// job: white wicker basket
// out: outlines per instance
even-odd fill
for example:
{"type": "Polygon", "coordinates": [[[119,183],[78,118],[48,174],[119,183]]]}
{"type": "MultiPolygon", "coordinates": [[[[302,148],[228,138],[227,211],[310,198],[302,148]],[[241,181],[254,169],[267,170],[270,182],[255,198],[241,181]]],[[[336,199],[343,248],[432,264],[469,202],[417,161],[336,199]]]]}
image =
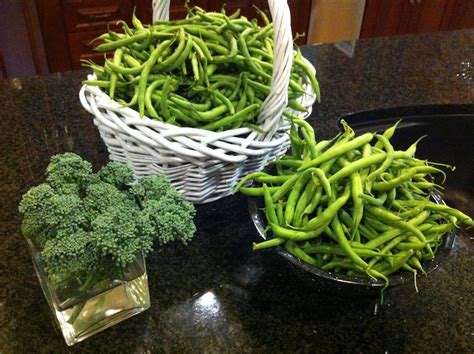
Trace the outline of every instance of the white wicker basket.
{"type": "MultiPolygon", "coordinates": [[[[79,96],[83,107],[94,116],[94,121],[109,152],[110,159],[127,163],[132,167],[137,178],[148,175],[165,174],[176,188],[184,193],[186,199],[194,203],[206,203],[222,198],[232,193],[232,186],[247,174],[262,169],[269,162],[284,154],[289,146],[288,130],[290,125],[282,116],[283,111],[287,109],[288,97],[287,93],[292,63],[293,49],[289,8],[285,0],[268,0],[275,30],[274,63],[271,92],[262,105],[258,119],[260,127],[265,133],[258,133],[248,128],[242,128],[218,132],[192,128],[180,127],[144,117],[140,117],[137,111],[124,107],[113,100],[98,87],[85,85],[81,88],[79,96]]],[[[309,110],[304,114],[293,112],[303,118],[310,114],[315,98],[310,84],[305,86],[306,93],[298,100],[309,110]]],[[[154,19],[167,18],[169,9],[169,0],[153,0],[154,19]]]]}

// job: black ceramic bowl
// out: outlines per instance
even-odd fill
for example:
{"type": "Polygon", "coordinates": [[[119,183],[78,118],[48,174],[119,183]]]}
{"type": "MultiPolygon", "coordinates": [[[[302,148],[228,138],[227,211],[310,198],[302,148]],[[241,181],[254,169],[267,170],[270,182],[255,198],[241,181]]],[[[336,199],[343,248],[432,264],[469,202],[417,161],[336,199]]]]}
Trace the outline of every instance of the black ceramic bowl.
{"type": "MultiPolygon", "coordinates": [[[[269,248],[278,254],[278,255],[295,269],[297,275],[305,280],[316,281],[320,289],[336,294],[346,296],[361,296],[378,294],[385,285],[383,281],[376,280],[366,277],[352,277],[337,273],[322,270],[299,259],[288,252],[282,247],[269,248]]],[[[259,234],[263,241],[269,238],[265,233],[266,221],[265,216],[262,210],[264,205],[262,198],[255,198],[251,197],[248,203],[250,216],[259,234]]],[[[433,272],[448,255],[454,244],[456,232],[450,232],[443,237],[443,242],[433,260],[424,263],[423,266],[427,274],[433,272]]],[[[389,277],[389,286],[395,286],[407,283],[413,284],[413,274],[409,272],[404,272],[400,272],[389,277]]],[[[436,193],[431,193],[432,199],[439,204],[445,204],[440,195],[436,193]]]]}

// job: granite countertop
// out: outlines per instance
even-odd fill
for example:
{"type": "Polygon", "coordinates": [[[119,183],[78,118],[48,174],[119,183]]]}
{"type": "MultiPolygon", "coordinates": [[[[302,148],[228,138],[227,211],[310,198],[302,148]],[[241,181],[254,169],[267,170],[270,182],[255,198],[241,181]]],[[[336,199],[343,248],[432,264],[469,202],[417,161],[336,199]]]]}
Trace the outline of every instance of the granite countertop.
{"type": "MultiPolygon", "coordinates": [[[[26,243],[20,234],[20,218],[17,208],[21,195],[31,186],[39,183],[51,154],[73,150],[99,167],[107,161],[107,152],[89,115],[80,105],[78,91],[87,72],[79,71],[38,77],[0,81],[0,199],[0,353],[87,352],[95,353],[116,352],[364,352],[387,353],[413,352],[474,353],[473,239],[465,235],[459,237],[448,260],[426,279],[418,278],[419,294],[410,283],[387,291],[384,305],[380,305],[377,297],[341,297],[320,291],[315,285],[299,278],[272,253],[252,253],[251,244],[258,237],[248,214],[246,197],[236,195],[197,208],[197,235],[188,248],[178,244],[154,251],[147,259],[151,301],[150,309],[70,348],[66,346],[60,332],[56,329],[34,271],[26,243]]],[[[325,138],[336,133],[338,117],[351,112],[400,106],[453,105],[460,104],[472,114],[474,101],[473,62],[474,31],[451,32],[355,41],[353,47],[330,44],[303,48],[304,55],[315,64],[322,89],[322,103],[315,108],[309,121],[316,127],[317,138],[325,138]]]]}

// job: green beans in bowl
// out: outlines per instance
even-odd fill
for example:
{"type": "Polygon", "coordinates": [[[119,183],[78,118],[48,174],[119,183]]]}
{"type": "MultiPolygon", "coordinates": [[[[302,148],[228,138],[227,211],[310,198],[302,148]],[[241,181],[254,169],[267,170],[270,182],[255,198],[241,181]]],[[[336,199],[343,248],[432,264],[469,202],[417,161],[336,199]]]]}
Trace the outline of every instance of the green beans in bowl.
{"type": "Polygon", "coordinates": [[[418,275],[435,269],[440,260],[452,246],[454,239],[454,230],[461,225],[473,226],[472,219],[460,211],[445,205],[441,197],[442,186],[433,176],[441,176],[443,183],[446,176],[444,170],[450,166],[415,158],[417,140],[405,151],[396,150],[389,141],[396,129],[397,123],[382,134],[365,133],[359,136],[343,121],[344,132],[329,140],[316,142],[313,129],[305,120],[293,118],[291,134],[292,151],[273,163],[274,173],[260,172],[250,174],[240,181],[235,189],[258,200],[250,202],[251,216],[265,241],[253,245],[255,250],[278,247],[278,252],[296,266],[317,276],[335,281],[345,288],[350,287],[357,293],[402,283],[418,275]],[[252,187],[243,187],[252,180],[252,187]],[[264,211],[259,213],[259,202],[264,211]]]}

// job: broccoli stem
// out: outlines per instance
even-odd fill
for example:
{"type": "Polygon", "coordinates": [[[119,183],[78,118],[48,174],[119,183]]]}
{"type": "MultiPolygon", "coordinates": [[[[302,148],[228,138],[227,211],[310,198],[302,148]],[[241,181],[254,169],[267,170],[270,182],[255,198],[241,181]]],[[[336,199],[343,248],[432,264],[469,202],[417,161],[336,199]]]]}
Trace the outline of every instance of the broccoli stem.
{"type": "MultiPolygon", "coordinates": [[[[96,284],[97,280],[97,273],[92,273],[86,280],[79,289],[78,288],[80,294],[87,292],[90,289],[96,284]]],[[[88,300],[88,298],[80,303],[74,306],[71,314],[67,322],[73,325],[74,323],[77,319],[88,300]]]]}

